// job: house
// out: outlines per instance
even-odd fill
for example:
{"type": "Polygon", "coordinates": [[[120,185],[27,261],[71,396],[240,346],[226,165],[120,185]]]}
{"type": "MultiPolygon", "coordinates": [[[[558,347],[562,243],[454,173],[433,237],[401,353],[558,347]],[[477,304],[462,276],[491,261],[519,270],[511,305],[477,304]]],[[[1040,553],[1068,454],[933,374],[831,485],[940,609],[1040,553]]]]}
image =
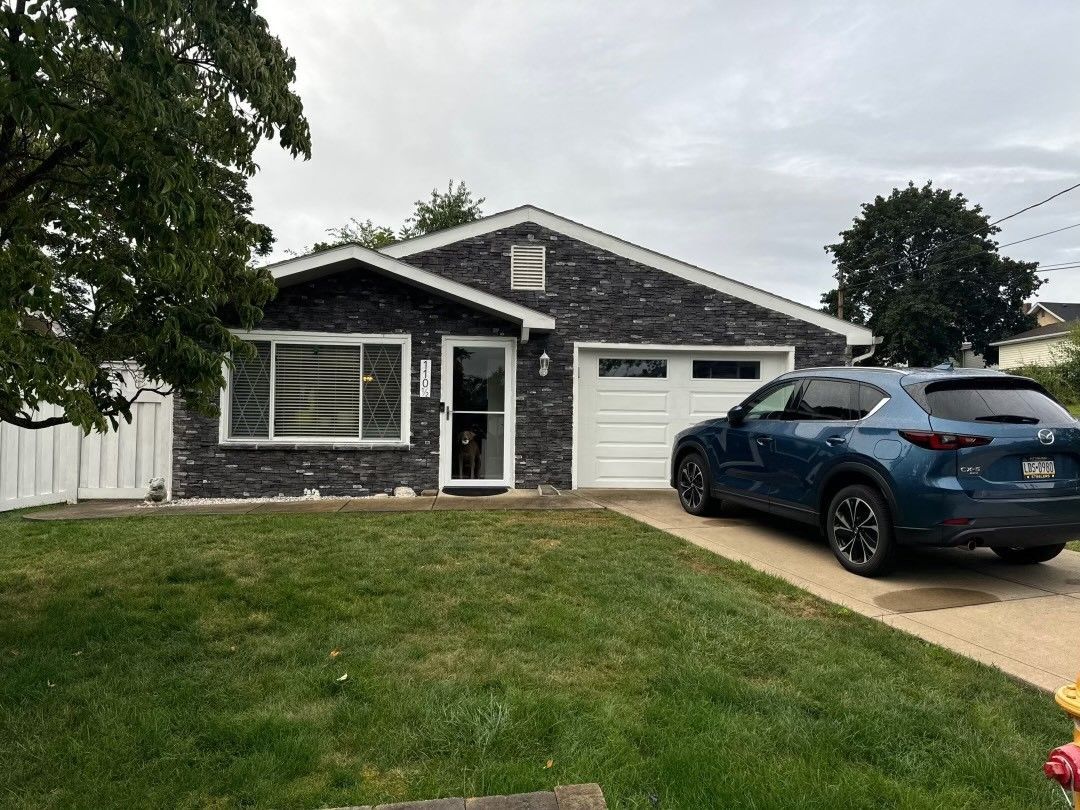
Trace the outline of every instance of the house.
{"type": "Polygon", "coordinates": [[[655,252],[535,207],[523,206],[460,226],[401,242],[377,251],[350,244],[282,262],[270,268],[280,289],[257,329],[241,335],[254,346],[251,358],[238,357],[221,394],[221,418],[206,418],[175,403],[171,486],[174,497],[295,495],[310,487],[324,494],[364,495],[405,485],[418,489],[480,485],[495,487],[667,486],[669,448],[676,432],[693,423],[722,414],[765,381],[792,368],[844,363],[873,343],[871,331],[752,286],[655,252]]]}
{"type": "Polygon", "coordinates": [[[1054,362],[1054,349],[1060,345],[1071,329],[1080,319],[1080,303],[1038,302],[1031,305],[1028,313],[1035,316],[1037,324],[1034,328],[991,344],[999,349],[999,368],[1010,369],[1028,365],[1047,365],[1054,362]]]}
{"type": "Polygon", "coordinates": [[[976,352],[970,342],[962,343],[959,358],[954,358],[953,362],[957,367],[968,368],[983,368],[987,366],[984,357],[980,354],[976,352]]]}

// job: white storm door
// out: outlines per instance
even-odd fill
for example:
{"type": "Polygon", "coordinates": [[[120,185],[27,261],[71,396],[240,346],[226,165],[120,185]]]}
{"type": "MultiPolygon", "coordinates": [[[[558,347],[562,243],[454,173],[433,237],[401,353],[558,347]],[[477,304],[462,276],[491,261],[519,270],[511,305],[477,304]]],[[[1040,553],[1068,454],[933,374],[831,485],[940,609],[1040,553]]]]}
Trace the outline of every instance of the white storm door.
{"type": "Polygon", "coordinates": [[[515,338],[470,338],[446,337],[443,341],[441,382],[440,486],[513,486],[514,437],[515,431],[515,338]]]}

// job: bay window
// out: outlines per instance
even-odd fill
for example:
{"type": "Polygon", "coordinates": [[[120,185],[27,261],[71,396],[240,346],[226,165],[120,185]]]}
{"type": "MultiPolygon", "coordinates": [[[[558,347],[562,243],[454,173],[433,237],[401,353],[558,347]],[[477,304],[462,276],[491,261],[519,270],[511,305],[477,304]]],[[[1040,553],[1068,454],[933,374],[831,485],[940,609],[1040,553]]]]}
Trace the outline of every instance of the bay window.
{"type": "Polygon", "coordinates": [[[252,351],[235,355],[223,401],[222,441],[240,443],[318,443],[404,443],[408,441],[408,383],[409,339],[395,336],[318,335],[309,333],[253,333],[244,336],[252,351]]]}

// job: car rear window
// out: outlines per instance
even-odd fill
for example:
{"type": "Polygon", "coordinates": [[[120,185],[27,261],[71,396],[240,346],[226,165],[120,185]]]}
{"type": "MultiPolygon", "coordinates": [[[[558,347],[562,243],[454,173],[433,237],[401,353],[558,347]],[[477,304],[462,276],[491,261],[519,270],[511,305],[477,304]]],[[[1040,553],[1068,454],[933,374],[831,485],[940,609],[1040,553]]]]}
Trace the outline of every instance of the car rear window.
{"type": "Polygon", "coordinates": [[[1034,384],[1020,380],[975,379],[927,383],[922,393],[924,401],[919,403],[933,416],[944,419],[975,422],[979,421],[1030,424],[1036,424],[1043,421],[1058,421],[1071,418],[1061,406],[1034,384]]]}

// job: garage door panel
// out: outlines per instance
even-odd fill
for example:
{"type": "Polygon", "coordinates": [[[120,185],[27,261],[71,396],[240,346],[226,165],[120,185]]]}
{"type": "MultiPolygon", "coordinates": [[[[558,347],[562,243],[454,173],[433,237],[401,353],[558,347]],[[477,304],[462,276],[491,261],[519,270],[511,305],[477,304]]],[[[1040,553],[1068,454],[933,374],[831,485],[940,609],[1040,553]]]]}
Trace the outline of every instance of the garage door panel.
{"type": "Polygon", "coordinates": [[[595,459],[600,460],[614,460],[618,459],[629,460],[641,459],[651,461],[658,460],[662,461],[666,460],[668,452],[668,441],[648,444],[628,443],[598,445],[595,450],[595,459]]]}
{"type": "Polygon", "coordinates": [[[708,418],[723,416],[733,407],[745,399],[753,390],[744,392],[720,393],[689,392],[689,411],[691,416],[695,417],[700,421],[708,418]]]}
{"type": "Polygon", "coordinates": [[[650,424],[642,424],[631,421],[605,421],[597,423],[595,437],[597,446],[602,447],[618,444],[632,444],[636,446],[658,445],[666,447],[669,440],[669,424],[665,422],[650,424]]]}
{"type": "Polygon", "coordinates": [[[668,392],[630,391],[598,391],[596,396],[597,408],[596,412],[600,415],[634,413],[650,413],[664,415],[668,412],[668,392]]]}
{"type": "Polygon", "coordinates": [[[624,459],[613,459],[599,458],[596,463],[596,478],[594,482],[600,485],[619,486],[625,486],[641,484],[652,486],[662,486],[666,484],[666,477],[667,462],[666,458],[650,460],[642,459],[631,461],[624,459]],[[663,482],[659,484],[654,483],[659,480],[663,482]]]}
{"type": "Polygon", "coordinates": [[[668,486],[671,441],[681,429],[723,415],[773,377],[789,369],[791,355],[786,351],[739,352],[696,348],[681,351],[668,348],[652,350],[644,346],[633,351],[606,348],[580,350],[577,413],[578,426],[576,466],[578,486],[641,487],[664,487],[668,486]],[[599,377],[599,357],[666,358],[666,377],[599,377]],[[760,362],[760,379],[693,378],[693,359],[748,360],[760,362]]]}

